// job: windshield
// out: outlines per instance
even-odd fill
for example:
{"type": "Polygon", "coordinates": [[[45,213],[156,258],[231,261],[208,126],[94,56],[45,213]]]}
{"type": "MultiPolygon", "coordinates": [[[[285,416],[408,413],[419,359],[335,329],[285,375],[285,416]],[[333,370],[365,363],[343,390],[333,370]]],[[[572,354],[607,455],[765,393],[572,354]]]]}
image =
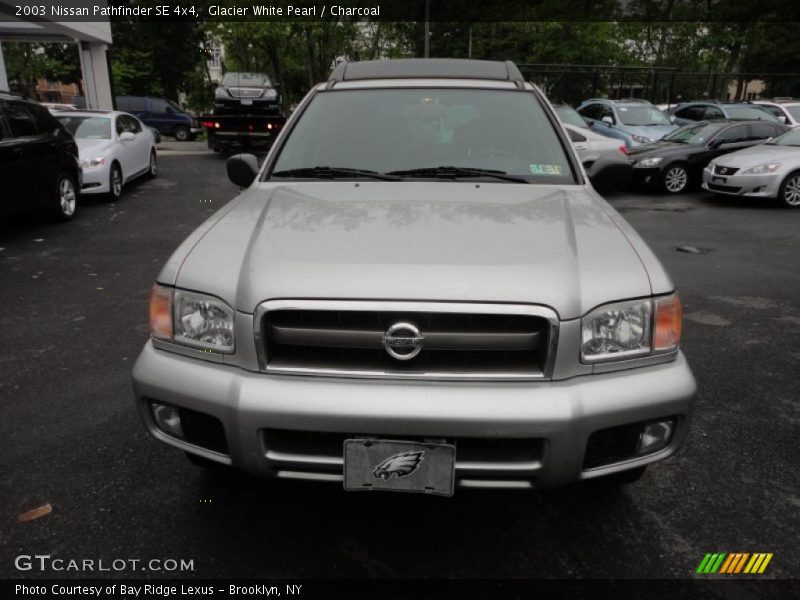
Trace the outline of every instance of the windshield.
{"type": "Polygon", "coordinates": [[[58,116],[57,118],[66,129],[77,139],[111,139],[111,133],[110,120],[108,117],[86,116],[58,116]]]}
{"type": "Polygon", "coordinates": [[[709,140],[721,129],[728,124],[725,123],[694,123],[685,126],[661,138],[666,141],[699,145],[705,144],[709,140]]]}
{"type": "Polygon", "coordinates": [[[766,110],[757,107],[747,106],[728,106],[726,108],[729,118],[741,120],[750,119],[756,119],[767,120],[773,122],[779,122],[777,118],[766,110]]]}
{"type": "Polygon", "coordinates": [[[561,121],[565,124],[573,125],[577,127],[588,128],[587,123],[573,107],[566,105],[556,105],[554,109],[561,121]]]}
{"type": "Polygon", "coordinates": [[[533,94],[509,90],[425,88],[409,89],[346,90],[318,93],[300,117],[281,150],[273,169],[274,175],[297,169],[311,169],[322,166],[366,170],[382,173],[449,167],[492,170],[524,178],[530,182],[575,183],[567,157],[554,128],[533,94]]]}
{"type": "Polygon", "coordinates": [[[794,128],[776,137],[769,142],[771,145],[792,146],[800,146],[800,128],[794,128]]]}
{"type": "Polygon", "coordinates": [[[261,87],[267,87],[271,86],[271,82],[266,74],[259,73],[239,72],[230,72],[225,74],[220,85],[226,86],[261,87]]]}
{"type": "Polygon", "coordinates": [[[641,105],[643,106],[618,106],[617,110],[620,120],[624,125],[635,126],[664,125],[670,125],[671,123],[668,117],[662,112],[653,106],[641,105]]]}

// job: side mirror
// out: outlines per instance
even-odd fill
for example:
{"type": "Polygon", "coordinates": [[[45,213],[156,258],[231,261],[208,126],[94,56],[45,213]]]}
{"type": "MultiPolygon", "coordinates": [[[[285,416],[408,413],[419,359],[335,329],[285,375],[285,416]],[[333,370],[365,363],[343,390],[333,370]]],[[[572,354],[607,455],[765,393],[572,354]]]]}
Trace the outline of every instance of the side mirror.
{"type": "Polygon", "coordinates": [[[120,141],[125,142],[130,142],[135,140],[135,136],[132,132],[126,131],[122,133],[121,133],[119,137],[120,141]]]}
{"type": "Polygon", "coordinates": [[[672,124],[676,124],[677,118],[676,119],[675,115],[671,115],[670,114],[669,119],[672,124]]]}
{"type": "Polygon", "coordinates": [[[603,116],[601,119],[601,121],[610,125],[612,125],[614,122],[612,117],[608,116],[603,116]]]}
{"type": "Polygon", "coordinates": [[[785,117],[787,116],[781,115],[777,117],[782,124],[786,124],[787,122],[787,118],[785,117]]]}
{"type": "Polygon", "coordinates": [[[238,154],[229,158],[226,164],[227,172],[230,181],[242,188],[249,187],[255,179],[258,173],[259,167],[257,158],[251,154],[238,154]]]}

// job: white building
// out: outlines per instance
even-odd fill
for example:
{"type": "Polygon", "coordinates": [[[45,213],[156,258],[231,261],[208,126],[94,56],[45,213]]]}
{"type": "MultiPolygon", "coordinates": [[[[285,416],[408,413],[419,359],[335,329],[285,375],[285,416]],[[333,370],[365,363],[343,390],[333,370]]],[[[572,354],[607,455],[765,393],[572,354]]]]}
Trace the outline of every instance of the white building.
{"type": "MultiPolygon", "coordinates": [[[[88,108],[103,109],[113,109],[113,101],[110,70],[106,51],[112,40],[110,24],[108,20],[97,22],[67,22],[50,20],[47,16],[37,16],[35,19],[16,17],[14,0],[0,0],[0,90],[9,90],[8,78],[2,51],[2,41],[43,42],[74,42],[76,46],[76,60],[80,60],[86,104],[88,108]]],[[[90,9],[95,3],[88,0],[71,0],[68,6],[84,6],[90,9]]]]}

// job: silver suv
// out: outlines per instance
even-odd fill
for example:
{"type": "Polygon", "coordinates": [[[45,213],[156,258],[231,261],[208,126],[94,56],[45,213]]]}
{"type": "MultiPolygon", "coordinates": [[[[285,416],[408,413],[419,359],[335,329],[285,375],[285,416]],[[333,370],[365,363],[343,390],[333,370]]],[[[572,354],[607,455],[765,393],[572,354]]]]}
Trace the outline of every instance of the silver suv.
{"type": "Polygon", "coordinates": [[[147,430],[157,439],[185,451],[193,461],[207,466],[228,465],[256,474],[278,478],[338,482],[347,490],[394,490],[449,495],[457,488],[542,488],[606,476],[619,483],[637,479],[648,464],[670,457],[685,439],[697,387],[680,349],[681,307],[674,285],[651,250],[617,212],[593,190],[549,102],[511,63],[449,60],[402,60],[340,64],[328,81],[313,88],[293,114],[260,169],[253,155],[233,156],[227,165],[231,180],[246,189],[187,238],[163,267],[151,294],[151,335],[133,370],[136,401],[147,430]]]}

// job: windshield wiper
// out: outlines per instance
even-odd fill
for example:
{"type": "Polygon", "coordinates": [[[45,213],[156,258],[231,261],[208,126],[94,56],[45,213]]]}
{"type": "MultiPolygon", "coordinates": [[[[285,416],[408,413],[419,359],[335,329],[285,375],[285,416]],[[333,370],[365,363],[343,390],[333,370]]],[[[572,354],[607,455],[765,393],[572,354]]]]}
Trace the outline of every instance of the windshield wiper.
{"type": "Polygon", "coordinates": [[[400,177],[390,174],[380,173],[376,171],[350,168],[340,167],[317,166],[313,167],[299,168],[273,172],[270,176],[277,177],[318,178],[325,179],[333,179],[341,177],[363,177],[389,181],[401,181],[400,177]]]}
{"type": "Polygon", "coordinates": [[[450,166],[433,167],[421,168],[388,172],[387,175],[392,175],[404,177],[435,178],[441,178],[452,179],[476,177],[491,177],[505,181],[517,183],[530,183],[525,177],[511,175],[499,170],[450,166]]]}

